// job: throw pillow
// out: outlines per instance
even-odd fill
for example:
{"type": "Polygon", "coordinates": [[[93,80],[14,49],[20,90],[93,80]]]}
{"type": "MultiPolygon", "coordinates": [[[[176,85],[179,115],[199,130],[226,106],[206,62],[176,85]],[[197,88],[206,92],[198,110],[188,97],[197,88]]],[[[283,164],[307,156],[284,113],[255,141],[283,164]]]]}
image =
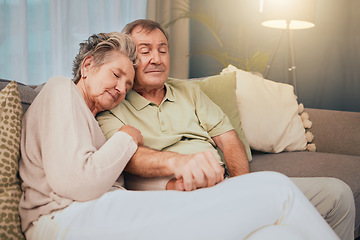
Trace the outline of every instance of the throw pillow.
{"type": "Polygon", "coordinates": [[[21,195],[20,182],[18,175],[18,164],[20,148],[21,121],[22,113],[21,101],[16,82],[12,81],[5,88],[0,91],[0,179],[0,239],[25,239],[20,229],[20,219],[18,210],[18,206],[21,195]]]}
{"type": "MultiPolygon", "coordinates": [[[[278,153],[284,151],[306,150],[308,142],[312,142],[312,137],[310,131],[307,135],[299,110],[299,105],[292,86],[288,84],[279,83],[265,79],[257,75],[238,69],[230,65],[222,71],[222,75],[231,71],[236,73],[237,82],[236,95],[242,126],[251,148],[257,150],[265,152],[278,153]]],[[[308,119],[304,119],[309,126],[308,119]]],[[[312,150],[315,146],[311,145],[312,150]]]]}
{"type": "Polygon", "coordinates": [[[250,147],[245,134],[242,128],[239,111],[237,107],[236,92],[236,73],[230,73],[228,74],[211,76],[200,80],[194,80],[191,82],[198,84],[203,92],[216,104],[217,104],[228,117],[234,129],[237,133],[245,148],[248,160],[251,161],[252,159],[250,147]]]}

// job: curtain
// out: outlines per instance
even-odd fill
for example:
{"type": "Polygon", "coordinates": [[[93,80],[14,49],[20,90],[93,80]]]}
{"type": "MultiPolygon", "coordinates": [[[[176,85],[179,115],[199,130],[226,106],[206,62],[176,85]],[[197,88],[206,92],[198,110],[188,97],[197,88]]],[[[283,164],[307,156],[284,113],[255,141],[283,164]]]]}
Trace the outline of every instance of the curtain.
{"type": "MultiPolygon", "coordinates": [[[[189,72],[189,44],[190,28],[189,19],[182,19],[167,27],[166,30],[169,34],[170,58],[170,71],[169,75],[172,77],[179,78],[183,79],[188,78],[189,72]]],[[[147,0],[147,11],[146,18],[156,21],[163,25],[174,19],[183,12],[178,8],[182,8],[187,5],[185,1],[163,0],[147,0]]]]}
{"type": "Polygon", "coordinates": [[[103,32],[120,31],[129,22],[139,18],[145,18],[146,14],[146,0],[35,0],[0,0],[0,78],[19,81],[28,84],[39,84],[44,82],[51,77],[57,75],[72,77],[72,62],[78,51],[79,47],[79,43],[87,39],[92,34],[103,32]]]}

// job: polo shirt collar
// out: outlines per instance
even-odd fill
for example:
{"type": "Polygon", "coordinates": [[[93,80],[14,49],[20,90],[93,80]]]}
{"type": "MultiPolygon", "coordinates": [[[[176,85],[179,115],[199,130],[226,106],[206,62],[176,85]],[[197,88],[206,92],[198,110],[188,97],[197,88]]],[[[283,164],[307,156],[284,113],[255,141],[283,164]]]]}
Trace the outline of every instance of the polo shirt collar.
{"type": "MultiPolygon", "coordinates": [[[[152,102],[146,99],[140,95],[140,94],[133,90],[130,90],[127,94],[126,96],[126,100],[138,111],[146,107],[146,106],[151,104],[152,102]]],[[[172,86],[165,82],[166,93],[163,102],[166,101],[174,102],[175,100],[174,92],[172,86]]]]}

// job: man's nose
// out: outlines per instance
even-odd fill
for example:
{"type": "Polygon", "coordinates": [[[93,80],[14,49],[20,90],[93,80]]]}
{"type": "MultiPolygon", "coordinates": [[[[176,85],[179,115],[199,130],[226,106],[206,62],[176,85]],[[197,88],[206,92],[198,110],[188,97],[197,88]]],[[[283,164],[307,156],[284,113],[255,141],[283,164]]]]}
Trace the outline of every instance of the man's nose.
{"type": "Polygon", "coordinates": [[[161,59],[160,54],[158,51],[154,51],[153,53],[152,51],[152,54],[150,62],[151,63],[158,65],[162,63],[161,59]]]}

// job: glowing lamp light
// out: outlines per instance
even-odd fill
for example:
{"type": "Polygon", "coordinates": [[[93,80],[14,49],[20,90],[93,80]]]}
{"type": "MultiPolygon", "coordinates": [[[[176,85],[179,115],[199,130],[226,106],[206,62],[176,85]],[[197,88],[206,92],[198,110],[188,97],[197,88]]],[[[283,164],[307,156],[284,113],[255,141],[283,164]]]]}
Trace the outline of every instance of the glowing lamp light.
{"type": "Polygon", "coordinates": [[[297,88],[296,71],[294,50],[293,35],[293,30],[311,28],[315,26],[314,22],[315,12],[316,0],[260,0],[260,12],[262,16],[262,20],[261,24],[266,27],[282,29],[283,30],[277,43],[274,51],[268,64],[264,74],[265,78],[267,78],[280,44],[282,38],[285,32],[287,32],[288,40],[289,70],[289,81],[294,87],[295,94],[297,94],[297,88]]]}
{"type": "Polygon", "coordinates": [[[315,7],[316,3],[315,0],[260,0],[260,11],[263,18],[262,25],[267,27],[283,29],[300,29],[311,28],[315,26],[314,21],[315,11],[315,7]]]}

